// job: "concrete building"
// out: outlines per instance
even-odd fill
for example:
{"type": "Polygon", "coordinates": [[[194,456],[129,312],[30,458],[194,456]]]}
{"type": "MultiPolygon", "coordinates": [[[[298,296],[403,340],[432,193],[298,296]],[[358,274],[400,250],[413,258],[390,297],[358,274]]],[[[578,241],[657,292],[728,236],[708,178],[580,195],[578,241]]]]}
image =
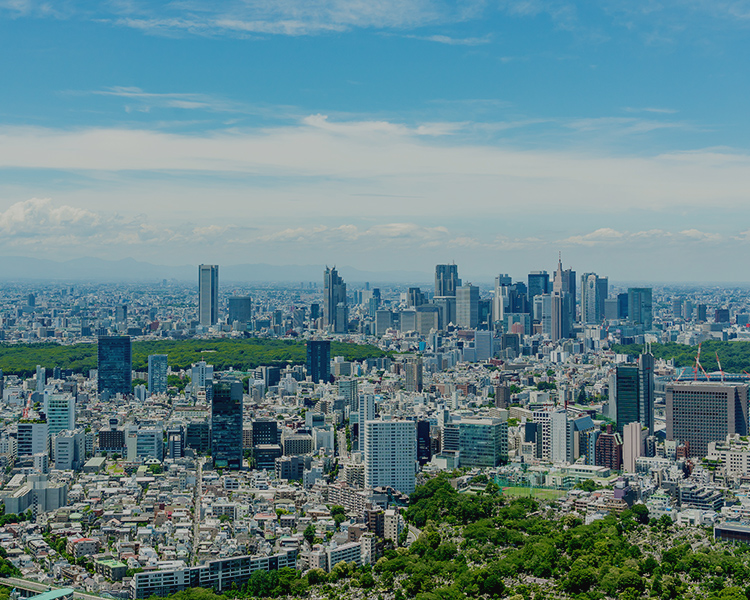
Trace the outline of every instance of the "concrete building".
{"type": "Polygon", "coordinates": [[[370,488],[391,486],[396,490],[406,494],[411,494],[415,489],[416,453],[416,424],[412,421],[380,420],[369,420],[364,422],[365,474],[365,487],[370,488]]]}

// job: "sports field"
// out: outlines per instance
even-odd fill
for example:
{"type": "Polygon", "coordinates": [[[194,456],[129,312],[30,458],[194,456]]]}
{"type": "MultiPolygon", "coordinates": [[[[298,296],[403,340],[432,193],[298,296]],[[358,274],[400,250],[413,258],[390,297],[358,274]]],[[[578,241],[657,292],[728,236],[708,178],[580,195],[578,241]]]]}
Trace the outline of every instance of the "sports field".
{"type": "Polygon", "coordinates": [[[531,497],[549,500],[555,500],[565,495],[566,491],[558,490],[537,488],[519,487],[514,486],[512,487],[503,487],[502,490],[503,495],[511,497],[531,497]]]}

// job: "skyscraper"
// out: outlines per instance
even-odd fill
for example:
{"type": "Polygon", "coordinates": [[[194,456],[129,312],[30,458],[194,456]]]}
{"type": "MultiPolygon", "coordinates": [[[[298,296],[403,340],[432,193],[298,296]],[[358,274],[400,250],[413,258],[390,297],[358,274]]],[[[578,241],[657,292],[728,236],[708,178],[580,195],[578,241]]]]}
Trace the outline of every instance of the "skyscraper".
{"type": "Polygon", "coordinates": [[[365,488],[371,488],[389,486],[405,494],[413,494],[415,487],[415,476],[417,455],[416,446],[416,425],[414,421],[378,420],[368,420],[363,424],[365,429],[364,441],[365,451],[365,488]]]}
{"type": "Polygon", "coordinates": [[[405,361],[405,390],[408,392],[421,392],[423,385],[423,361],[421,356],[410,356],[405,361]]]}
{"type": "Polygon", "coordinates": [[[604,277],[600,277],[594,273],[587,273],[581,276],[581,321],[585,324],[599,324],[605,319],[605,312],[604,308],[608,293],[608,279],[604,277]]]}
{"type": "Polygon", "coordinates": [[[736,433],[744,436],[748,434],[748,386],[741,384],[729,384],[691,382],[687,383],[671,383],[667,385],[666,396],[666,440],[677,440],[688,444],[690,457],[706,457],[708,442],[725,440],[727,435],[736,433]]]}
{"type": "Polygon", "coordinates": [[[201,264],[198,269],[199,297],[199,324],[205,327],[213,325],[218,322],[218,309],[219,305],[218,294],[219,281],[218,283],[218,265],[205,265],[201,264]]]}
{"type": "Polygon", "coordinates": [[[329,382],[331,373],[330,368],[330,341],[326,340],[308,340],[306,346],[306,363],[307,375],[310,376],[314,383],[318,383],[322,381],[329,382]]]}
{"type": "Polygon", "coordinates": [[[98,341],[98,393],[108,392],[111,396],[118,393],[125,395],[132,393],[131,337],[127,336],[99,336],[98,341]]]}
{"type": "Polygon", "coordinates": [[[461,281],[458,277],[458,267],[454,264],[441,264],[436,265],[435,276],[435,297],[456,296],[456,290],[461,285],[461,281]]]}
{"type": "Polygon", "coordinates": [[[545,294],[551,291],[549,283],[549,274],[545,271],[533,271],[528,276],[528,298],[530,303],[533,303],[533,297],[545,294]]]}
{"type": "Polygon", "coordinates": [[[456,302],[457,324],[462,327],[469,328],[477,328],[479,317],[479,288],[469,283],[456,289],[456,302]]]}
{"type": "Polygon", "coordinates": [[[168,360],[168,355],[162,354],[150,355],[148,358],[148,388],[149,394],[162,394],[167,392],[168,383],[167,382],[168,360]]]}
{"type": "Polygon", "coordinates": [[[213,391],[211,405],[211,416],[212,438],[211,446],[213,463],[214,467],[234,469],[242,469],[243,447],[242,441],[243,429],[243,391],[241,382],[233,378],[224,378],[213,383],[213,391]]]}
{"type": "Polygon", "coordinates": [[[75,429],[75,399],[71,393],[54,393],[46,392],[44,398],[44,409],[48,425],[49,436],[53,436],[63,431],[75,429]]]}
{"type": "Polygon", "coordinates": [[[644,353],[639,356],[638,365],[618,365],[616,371],[616,410],[617,432],[622,434],[625,426],[636,421],[649,430],[649,435],[653,435],[654,427],[654,356],[650,353],[644,353]]]}
{"type": "Polygon", "coordinates": [[[237,296],[228,298],[228,322],[231,326],[234,322],[250,323],[252,319],[252,300],[250,296],[237,296]]]}
{"type": "Polygon", "coordinates": [[[365,439],[365,423],[370,420],[374,420],[376,416],[376,408],[374,395],[370,394],[360,394],[358,400],[358,448],[364,458],[366,454],[365,439]]]}
{"type": "Polygon", "coordinates": [[[323,310],[324,327],[330,331],[337,333],[346,333],[348,325],[348,314],[346,285],[343,280],[338,274],[335,268],[326,267],[324,274],[324,312],[323,310]]]}
{"type": "Polygon", "coordinates": [[[628,317],[631,322],[642,325],[646,330],[650,330],[653,324],[652,301],[652,288],[628,288],[628,317]]]}
{"type": "Polygon", "coordinates": [[[558,295],[562,298],[561,307],[562,312],[560,318],[562,322],[561,329],[561,337],[569,337],[576,315],[576,275],[575,271],[568,269],[563,270],[560,256],[558,262],[558,266],[554,275],[553,288],[553,293],[558,295]]]}

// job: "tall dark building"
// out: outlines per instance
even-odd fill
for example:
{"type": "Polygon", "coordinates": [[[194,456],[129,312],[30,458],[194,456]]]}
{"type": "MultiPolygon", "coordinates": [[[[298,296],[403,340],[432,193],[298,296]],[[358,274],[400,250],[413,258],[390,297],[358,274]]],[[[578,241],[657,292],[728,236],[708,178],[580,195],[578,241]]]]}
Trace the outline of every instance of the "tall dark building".
{"type": "Polygon", "coordinates": [[[312,340],[307,342],[307,356],[306,361],[307,373],[315,384],[321,381],[330,381],[330,341],[326,340],[312,340]]]}
{"type": "Polygon", "coordinates": [[[252,301],[250,296],[240,296],[238,297],[230,297],[228,300],[228,322],[230,325],[236,321],[244,323],[249,323],[252,319],[252,301]]]}
{"type": "Polygon", "coordinates": [[[457,288],[461,286],[461,281],[458,277],[458,267],[454,264],[442,264],[436,265],[435,278],[435,297],[455,297],[457,288]]]}
{"type": "Polygon", "coordinates": [[[628,293],[621,293],[617,295],[617,304],[618,308],[617,313],[617,319],[624,319],[628,318],[629,313],[628,300],[628,293]]]}
{"type": "Polygon", "coordinates": [[[319,318],[320,314],[320,307],[318,303],[312,303],[310,307],[310,319],[314,321],[315,320],[319,318]]]}
{"type": "Polygon", "coordinates": [[[618,365],[616,372],[616,410],[617,432],[622,433],[625,425],[635,422],[640,422],[642,427],[648,428],[649,435],[653,435],[654,427],[654,356],[648,352],[640,355],[638,365],[618,365]]]}
{"type": "Polygon", "coordinates": [[[239,380],[232,378],[224,378],[214,382],[212,391],[211,410],[211,448],[214,467],[218,468],[241,469],[243,457],[242,437],[243,433],[243,393],[242,384],[239,380]]]}
{"type": "Polygon", "coordinates": [[[124,395],[132,394],[131,338],[127,336],[99,336],[98,341],[98,393],[106,392],[112,395],[119,393],[124,395]]]}
{"type": "Polygon", "coordinates": [[[252,443],[253,447],[261,445],[272,445],[278,443],[278,425],[275,420],[267,419],[259,419],[252,422],[252,443]]]}
{"type": "Polygon", "coordinates": [[[652,288],[628,288],[628,319],[633,323],[642,325],[647,330],[651,329],[653,325],[652,296],[652,288]]]}
{"type": "Polygon", "coordinates": [[[417,459],[420,465],[423,465],[430,461],[432,456],[431,449],[430,426],[430,422],[423,420],[417,421],[417,459]]]}
{"type": "Polygon", "coordinates": [[[323,313],[324,325],[328,330],[337,333],[346,333],[348,325],[348,317],[346,285],[335,269],[326,267],[324,274],[324,309],[323,313]]]}
{"type": "Polygon", "coordinates": [[[198,313],[199,321],[202,326],[209,326],[218,323],[218,289],[219,285],[218,274],[219,265],[205,265],[201,264],[199,268],[199,308],[198,313]]]}
{"type": "Polygon", "coordinates": [[[533,298],[536,296],[543,295],[549,293],[551,290],[549,279],[549,274],[545,271],[536,271],[528,274],[528,298],[530,303],[533,303],[533,298]]]}

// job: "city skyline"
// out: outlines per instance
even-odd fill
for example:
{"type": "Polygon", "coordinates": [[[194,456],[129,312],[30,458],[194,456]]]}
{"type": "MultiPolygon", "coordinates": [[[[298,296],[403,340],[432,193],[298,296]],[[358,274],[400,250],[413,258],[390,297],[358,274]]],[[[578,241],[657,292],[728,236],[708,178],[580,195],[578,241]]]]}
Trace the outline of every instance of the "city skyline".
{"type": "Polygon", "coordinates": [[[746,6],[702,2],[590,6],[564,1],[444,4],[432,1],[344,5],[338,2],[178,4],[67,2],[59,7],[29,0],[0,3],[0,47],[11,59],[0,67],[7,91],[0,104],[0,256],[131,258],[168,264],[224,264],[240,255],[271,264],[332,263],[341,257],[362,269],[399,268],[422,271],[450,259],[489,274],[513,263],[526,272],[561,249],[568,264],[627,281],[748,281],[725,257],[745,253],[750,243],[746,194],[750,168],[745,102],[750,82],[743,76],[747,26],[746,6]]]}

